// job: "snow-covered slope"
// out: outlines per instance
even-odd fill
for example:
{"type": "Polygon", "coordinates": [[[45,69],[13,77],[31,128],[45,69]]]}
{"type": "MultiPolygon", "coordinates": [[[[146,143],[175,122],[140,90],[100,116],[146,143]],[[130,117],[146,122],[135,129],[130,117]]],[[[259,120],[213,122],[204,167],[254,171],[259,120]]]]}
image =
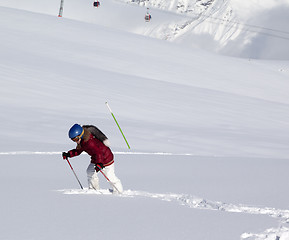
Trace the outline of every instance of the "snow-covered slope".
{"type": "MultiPolygon", "coordinates": [[[[209,155],[266,156],[271,155],[283,157],[288,154],[287,143],[289,135],[287,131],[288,103],[288,70],[280,72],[279,67],[267,70],[267,66],[253,61],[232,59],[209,54],[160,41],[108,30],[104,32],[104,27],[79,22],[71,23],[64,19],[34,14],[31,20],[23,20],[23,15],[9,9],[2,8],[2,56],[3,80],[8,83],[6,87],[1,89],[2,104],[7,104],[17,112],[23,112],[18,106],[19,100],[32,110],[31,119],[25,123],[32,127],[34,121],[39,122],[38,115],[42,116],[43,122],[34,129],[37,139],[42,138],[41,129],[45,126],[52,129],[48,131],[45,142],[55,142],[55,133],[60,142],[66,124],[60,124],[61,131],[54,133],[53,128],[58,123],[50,123],[50,116],[43,117],[41,110],[43,105],[60,116],[65,109],[75,108],[65,121],[71,123],[76,120],[81,122],[90,115],[93,120],[99,111],[103,114],[108,112],[103,103],[108,100],[114,101],[116,110],[125,113],[130,137],[135,139],[134,148],[140,151],[156,151],[189,153],[209,155]],[[54,104],[50,105],[52,97],[63,103],[55,109],[54,104]],[[263,149],[266,144],[276,144],[276,149],[263,149]],[[22,38],[22,31],[29,27],[30,32],[25,34],[26,38],[22,38]],[[5,24],[6,19],[12,19],[16,24],[5,24]],[[16,99],[10,93],[14,91],[20,92],[16,99]],[[45,95],[37,88],[45,85],[45,95]],[[158,91],[164,87],[164,83],[169,84],[165,91],[158,91]],[[73,102],[76,95],[79,107],[73,102]],[[128,126],[139,126],[136,131],[128,126]],[[257,131],[251,128],[258,125],[257,131]],[[130,42],[131,37],[136,40],[130,42]],[[39,18],[35,23],[34,18],[39,18]],[[89,87],[88,93],[85,86],[89,87]],[[203,144],[204,139],[208,144],[203,144]],[[126,96],[130,96],[130,102],[126,96]],[[281,140],[276,141],[275,137],[281,140]]],[[[0,140],[8,148],[15,139],[10,134],[10,128],[17,128],[23,137],[18,137],[19,142],[27,138],[18,122],[24,122],[20,119],[14,119],[4,131],[8,138],[0,140]]],[[[36,139],[25,140],[26,144],[36,139]]],[[[27,12],[28,17],[32,14],[27,12]]],[[[115,145],[120,146],[119,142],[115,145]]]]}
{"type": "MultiPolygon", "coordinates": [[[[148,36],[173,41],[188,46],[192,46],[231,56],[248,58],[275,59],[289,59],[289,28],[288,24],[289,20],[288,12],[289,8],[289,4],[287,0],[282,0],[278,1],[272,0],[255,0],[251,1],[235,0],[130,0],[109,0],[101,1],[101,8],[94,8],[91,0],[85,0],[81,2],[74,0],[64,2],[64,17],[98,24],[148,36]],[[144,22],[144,16],[148,6],[153,19],[148,23],[144,22]],[[124,7],[126,16],[124,16],[124,7]]],[[[18,0],[2,0],[1,5],[33,11],[51,14],[57,17],[60,3],[60,0],[52,0],[48,3],[38,2],[31,0],[22,1],[18,0]]]]}
{"type": "MultiPolygon", "coordinates": [[[[119,239],[138,240],[155,239],[258,240],[288,240],[288,160],[289,120],[288,80],[289,70],[287,61],[259,61],[224,57],[197,49],[130,33],[121,30],[137,10],[141,13],[141,25],[135,24],[137,28],[149,26],[143,20],[144,8],[107,0],[99,9],[91,9],[91,2],[65,1],[64,13],[72,17],[58,18],[59,1],[50,0],[42,4],[38,1],[18,1],[17,8],[24,6],[27,11],[14,9],[12,0],[0,2],[10,8],[0,6],[0,84],[1,137],[0,166],[0,185],[1,239],[38,239],[42,240],[119,239]],[[67,163],[61,159],[61,152],[73,148],[75,144],[67,138],[67,130],[76,122],[83,124],[95,124],[106,133],[111,141],[116,161],[116,171],[124,186],[126,193],[122,196],[101,195],[80,189],[67,163]],[[129,151],[104,102],[109,102],[131,146],[129,151]],[[114,29],[100,22],[115,21],[121,19],[114,29]],[[81,13],[82,7],[91,11],[92,15],[81,13]],[[110,4],[110,12],[106,12],[105,4],[110,4]],[[68,9],[74,9],[78,16],[68,9]],[[83,16],[84,20],[75,20],[83,16]],[[99,17],[98,24],[93,23],[99,17]]],[[[70,161],[82,184],[86,186],[85,170],[89,162],[89,156],[83,154],[70,161]]],[[[183,19],[179,14],[159,10],[162,15],[159,21],[170,21],[171,17],[183,19]]],[[[101,177],[103,189],[109,187],[101,177]]]]}
{"type": "Polygon", "coordinates": [[[261,0],[246,1],[240,0],[176,0],[172,1],[156,0],[125,0],[131,2],[139,4],[143,6],[158,8],[189,16],[190,18],[182,21],[176,22],[172,20],[170,24],[163,24],[158,31],[151,31],[150,35],[162,39],[166,39],[190,46],[194,46],[224,54],[234,56],[250,58],[262,58],[289,59],[289,28],[288,24],[289,20],[288,12],[289,8],[289,1],[261,0]]]}

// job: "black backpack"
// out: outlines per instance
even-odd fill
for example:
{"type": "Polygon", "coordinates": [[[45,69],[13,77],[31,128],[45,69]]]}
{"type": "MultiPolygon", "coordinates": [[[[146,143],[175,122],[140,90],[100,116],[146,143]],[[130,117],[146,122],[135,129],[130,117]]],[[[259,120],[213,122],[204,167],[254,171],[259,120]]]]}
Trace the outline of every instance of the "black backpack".
{"type": "Polygon", "coordinates": [[[108,139],[103,132],[100,131],[96,126],[92,125],[83,125],[82,127],[86,129],[96,138],[102,142],[103,142],[108,139]]]}

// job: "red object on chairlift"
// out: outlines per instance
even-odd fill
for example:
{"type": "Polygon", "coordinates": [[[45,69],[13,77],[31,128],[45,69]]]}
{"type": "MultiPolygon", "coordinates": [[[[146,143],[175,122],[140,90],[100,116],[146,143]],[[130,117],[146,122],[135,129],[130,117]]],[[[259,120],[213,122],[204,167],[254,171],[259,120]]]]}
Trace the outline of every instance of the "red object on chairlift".
{"type": "Polygon", "coordinates": [[[93,6],[95,7],[99,7],[100,6],[100,2],[98,1],[94,1],[93,6]]]}
{"type": "Polygon", "coordinates": [[[146,14],[145,17],[145,21],[147,21],[147,22],[151,20],[151,15],[150,14],[146,14]]]}
{"type": "Polygon", "coordinates": [[[149,13],[149,8],[147,8],[147,12],[145,16],[145,21],[148,22],[151,20],[151,15],[149,13]]]}

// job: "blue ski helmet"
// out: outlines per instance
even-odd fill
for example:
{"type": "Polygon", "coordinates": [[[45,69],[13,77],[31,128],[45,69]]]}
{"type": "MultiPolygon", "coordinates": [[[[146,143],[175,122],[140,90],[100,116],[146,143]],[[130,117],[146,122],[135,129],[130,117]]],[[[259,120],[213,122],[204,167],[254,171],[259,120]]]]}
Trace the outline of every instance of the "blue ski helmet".
{"type": "Polygon", "coordinates": [[[69,136],[69,138],[73,139],[77,137],[82,137],[84,133],[84,129],[78,124],[74,124],[70,129],[68,134],[69,136]]]}

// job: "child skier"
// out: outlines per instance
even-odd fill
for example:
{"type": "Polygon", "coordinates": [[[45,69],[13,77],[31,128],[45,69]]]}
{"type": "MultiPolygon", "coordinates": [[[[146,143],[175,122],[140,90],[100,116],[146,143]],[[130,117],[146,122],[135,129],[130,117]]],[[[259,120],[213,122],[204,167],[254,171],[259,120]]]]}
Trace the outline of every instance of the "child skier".
{"type": "Polygon", "coordinates": [[[103,172],[111,182],[113,186],[113,193],[123,193],[123,188],[121,182],[115,174],[114,169],[114,157],[109,147],[109,142],[107,138],[99,129],[92,125],[85,125],[81,126],[78,124],[74,124],[70,129],[68,135],[71,140],[77,143],[76,148],[71,150],[67,152],[63,152],[62,154],[64,161],[70,157],[74,157],[80,155],[84,151],[91,156],[91,161],[87,169],[87,173],[88,183],[89,189],[99,190],[99,179],[97,174],[101,169],[103,172]]]}

